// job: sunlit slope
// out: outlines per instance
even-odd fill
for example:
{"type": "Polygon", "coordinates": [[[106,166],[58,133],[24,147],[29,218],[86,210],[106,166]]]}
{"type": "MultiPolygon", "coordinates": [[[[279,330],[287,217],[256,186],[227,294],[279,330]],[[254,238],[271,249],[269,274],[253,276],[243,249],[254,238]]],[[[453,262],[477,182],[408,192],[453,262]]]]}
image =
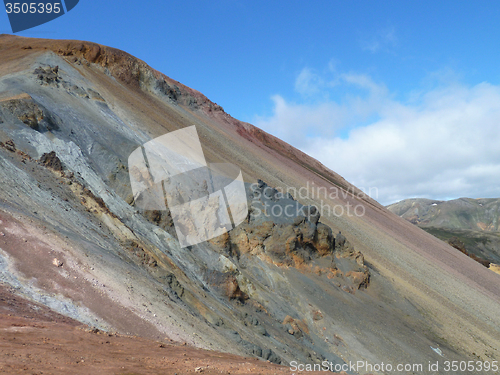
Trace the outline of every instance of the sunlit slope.
{"type": "MultiPolygon", "coordinates": [[[[58,281],[66,297],[87,307],[89,311],[74,310],[80,321],[96,320],[135,334],[165,335],[203,347],[254,355],[271,349],[282,361],[327,359],[423,362],[440,359],[430,347],[440,346],[449,358],[472,358],[472,353],[485,360],[498,357],[500,317],[499,276],[488,270],[378,204],[325,166],[284,142],[251,125],[237,121],[200,93],[167,77],[122,51],[86,42],[45,40],[0,36],[0,100],[33,109],[38,125],[12,120],[15,109],[1,108],[0,141],[13,140],[17,149],[35,161],[23,160],[24,155],[2,148],[1,197],[5,220],[17,228],[46,226],[54,236],[68,242],[55,248],[68,249],[68,267],[82,263],[73,280],[58,272],[58,281]],[[142,213],[134,208],[128,173],[127,158],[132,151],[152,138],[195,124],[208,162],[230,162],[240,167],[248,184],[263,180],[269,185],[291,193],[303,205],[314,204],[322,209],[321,222],[342,233],[365,258],[372,275],[369,287],[351,294],[319,274],[292,267],[281,267],[251,254],[234,257],[214,253],[209,244],[182,250],[162,217],[142,213]],[[226,299],[201,276],[207,269],[227,274],[232,269],[242,291],[251,297],[246,303],[226,299]],[[54,150],[64,165],[66,177],[57,175],[36,163],[43,154],[54,150]],[[84,289],[74,281],[82,278],[88,281],[84,289]],[[254,316],[260,324],[248,324],[247,316],[254,316]],[[67,179],[71,172],[76,180],[67,179]]],[[[23,286],[30,277],[46,281],[53,271],[52,254],[45,273],[36,274],[26,265],[31,256],[11,250],[12,272],[23,286]]],[[[38,287],[53,293],[58,288],[41,283],[38,287]]],[[[60,299],[53,307],[62,309],[60,299]]]]}

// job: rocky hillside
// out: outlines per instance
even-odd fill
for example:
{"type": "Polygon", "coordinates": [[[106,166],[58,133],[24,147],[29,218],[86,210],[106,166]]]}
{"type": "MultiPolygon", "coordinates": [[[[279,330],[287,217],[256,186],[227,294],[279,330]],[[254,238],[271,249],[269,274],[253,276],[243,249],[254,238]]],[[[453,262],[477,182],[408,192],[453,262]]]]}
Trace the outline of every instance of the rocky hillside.
{"type": "Polygon", "coordinates": [[[87,42],[40,40],[1,35],[0,46],[0,281],[19,295],[91,327],[156,340],[171,340],[201,348],[254,357],[284,365],[293,362],[318,364],[325,360],[340,365],[353,361],[428,364],[442,359],[498,360],[500,344],[499,287],[500,277],[385,209],[324,165],[252,125],[234,119],[200,93],[150,68],[147,64],[119,50],[87,42]],[[232,163],[242,170],[249,212],[243,223],[217,238],[184,248],[179,244],[171,210],[143,210],[131,188],[128,159],[133,150],[157,137],[195,125],[203,153],[209,163],[232,163]]]}

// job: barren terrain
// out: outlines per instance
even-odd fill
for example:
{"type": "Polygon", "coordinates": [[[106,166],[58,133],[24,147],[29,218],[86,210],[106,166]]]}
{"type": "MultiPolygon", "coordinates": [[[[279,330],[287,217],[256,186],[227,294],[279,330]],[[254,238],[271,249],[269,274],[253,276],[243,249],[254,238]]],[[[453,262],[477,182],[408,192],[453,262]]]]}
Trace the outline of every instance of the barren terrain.
{"type": "MultiPolygon", "coordinates": [[[[6,289],[31,301],[9,316],[2,314],[2,357],[13,371],[48,372],[88,369],[116,373],[188,373],[202,366],[205,373],[278,373],[286,371],[265,361],[286,365],[292,361],[315,364],[328,360],[339,364],[360,360],[375,363],[426,363],[439,360],[500,360],[500,276],[378,204],[324,165],[262,130],[236,120],[202,94],[162,74],[125,52],[88,42],[33,39],[2,35],[0,42],[0,281],[6,289]],[[134,149],[154,138],[195,124],[205,156],[210,163],[231,162],[241,169],[247,187],[255,183],[290,192],[294,202],[321,207],[358,207],[362,215],[340,215],[323,210],[321,217],[300,214],[286,222],[279,217],[248,221],[224,236],[183,249],[179,245],[169,212],[139,210],[135,205],[128,172],[128,157],[134,149]],[[34,320],[26,317],[35,302],[50,309],[34,320]],[[100,333],[92,333],[77,327],[77,321],[92,330],[96,327],[100,333]],[[37,349],[28,354],[23,343],[37,349]],[[247,371],[246,362],[258,369],[247,371]]],[[[14,296],[7,296],[2,306],[12,306],[14,296]]]]}
{"type": "Polygon", "coordinates": [[[43,306],[26,300],[11,293],[8,287],[0,286],[0,372],[8,374],[173,374],[189,374],[193,373],[216,374],[290,374],[289,369],[252,358],[247,358],[194,348],[183,344],[173,344],[171,340],[153,341],[134,336],[125,336],[114,333],[108,333],[94,329],[52,311],[43,306]]]}

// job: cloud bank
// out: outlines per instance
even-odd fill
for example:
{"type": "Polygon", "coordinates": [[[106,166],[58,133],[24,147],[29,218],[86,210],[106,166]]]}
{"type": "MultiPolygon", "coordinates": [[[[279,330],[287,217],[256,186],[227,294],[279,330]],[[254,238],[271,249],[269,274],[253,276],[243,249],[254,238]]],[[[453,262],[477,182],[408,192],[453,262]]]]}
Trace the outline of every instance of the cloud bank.
{"type": "Polygon", "coordinates": [[[296,91],[307,96],[323,94],[334,86],[342,88],[346,93],[338,100],[325,99],[325,94],[317,102],[304,104],[290,102],[278,95],[273,96],[274,108],[272,116],[256,118],[256,125],[288,142],[314,157],[358,187],[379,192],[374,198],[383,204],[387,204],[410,197],[425,197],[437,199],[449,199],[461,197],[500,197],[500,86],[485,83],[469,86],[455,82],[421,92],[412,93],[407,100],[396,100],[384,85],[374,82],[369,76],[351,73],[337,75],[332,82],[306,69],[299,74],[296,83],[296,91]]]}

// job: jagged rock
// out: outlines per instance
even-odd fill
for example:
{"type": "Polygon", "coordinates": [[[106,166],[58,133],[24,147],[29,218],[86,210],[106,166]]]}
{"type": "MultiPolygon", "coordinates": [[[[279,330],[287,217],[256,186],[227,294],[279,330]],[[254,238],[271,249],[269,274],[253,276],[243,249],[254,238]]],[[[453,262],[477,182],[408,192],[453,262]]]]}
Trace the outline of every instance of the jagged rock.
{"type": "Polygon", "coordinates": [[[368,271],[367,273],[365,269],[365,272],[357,271],[350,271],[346,273],[346,277],[350,278],[358,290],[359,289],[364,288],[366,289],[368,287],[370,279],[370,275],[368,271]]]}
{"type": "MultiPolygon", "coordinates": [[[[169,209],[165,210],[142,210],[141,213],[147,220],[161,228],[166,231],[171,235],[175,236],[175,230],[173,221],[169,209]]],[[[133,195],[131,200],[133,201],[133,195]]]]}
{"type": "Polygon", "coordinates": [[[276,189],[268,186],[264,181],[258,180],[257,184],[252,185],[249,193],[250,207],[250,214],[248,223],[240,225],[235,231],[231,232],[231,241],[236,247],[245,249],[245,252],[264,253],[270,257],[274,262],[288,266],[295,266],[309,263],[317,257],[332,254],[334,247],[334,240],[329,227],[319,222],[320,214],[318,209],[314,206],[304,206],[294,200],[289,193],[283,194],[276,189]]]}
{"type": "Polygon", "coordinates": [[[50,153],[46,153],[41,156],[40,161],[44,166],[51,169],[55,171],[62,171],[63,169],[62,163],[58,157],[57,156],[55,151],[51,151],[50,153]]]}
{"type": "Polygon", "coordinates": [[[249,298],[247,294],[242,291],[239,286],[238,282],[236,278],[232,272],[221,272],[213,270],[207,273],[208,283],[212,285],[231,300],[236,300],[241,302],[245,302],[249,298]]]}
{"type": "Polygon", "coordinates": [[[289,334],[293,335],[295,338],[300,339],[305,335],[309,335],[309,330],[307,325],[304,321],[297,319],[292,318],[291,316],[287,315],[284,320],[282,324],[285,325],[286,328],[289,334]]]}
{"type": "Polygon", "coordinates": [[[336,247],[341,248],[343,248],[345,244],[346,240],[345,236],[342,235],[340,231],[339,232],[336,237],[335,240],[336,247]]]}
{"type": "Polygon", "coordinates": [[[267,221],[257,226],[250,225],[247,223],[242,224],[229,233],[229,239],[231,246],[232,252],[236,254],[243,254],[261,250],[264,242],[271,234],[272,230],[275,225],[272,221],[267,221]]]}
{"type": "Polygon", "coordinates": [[[59,68],[58,66],[52,67],[49,66],[45,68],[41,67],[36,68],[34,72],[40,82],[43,84],[54,86],[58,86],[59,80],[60,82],[59,72],[59,68]]]}
{"type": "Polygon", "coordinates": [[[362,289],[366,289],[370,282],[370,277],[371,275],[369,270],[364,263],[364,257],[362,253],[355,250],[354,246],[339,232],[336,237],[335,242],[335,254],[340,258],[344,258],[343,265],[349,265],[349,269],[345,270],[345,277],[349,279],[352,282],[353,286],[347,285],[342,285],[343,290],[350,293],[354,293],[354,290],[362,289]]]}
{"type": "Polygon", "coordinates": [[[246,252],[265,252],[273,261],[289,266],[294,266],[296,262],[307,263],[319,254],[324,255],[333,252],[333,239],[327,226],[318,223],[320,215],[316,207],[312,206],[303,206],[292,198],[290,194],[282,194],[277,189],[270,187],[262,180],[258,180],[257,184],[253,184],[249,195],[250,205],[250,214],[248,223],[240,225],[235,231],[231,232],[231,241],[238,248],[246,252]]]}
{"type": "Polygon", "coordinates": [[[39,122],[44,118],[44,113],[38,104],[34,102],[32,98],[27,94],[23,94],[4,100],[0,104],[1,108],[5,111],[9,113],[16,118],[33,129],[38,130],[39,126],[39,122]]]}
{"type": "Polygon", "coordinates": [[[156,83],[156,89],[162,94],[166,96],[171,100],[175,102],[179,101],[178,100],[181,96],[182,95],[180,90],[179,87],[175,86],[170,86],[163,78],[162,80],[158,80],[156,83]]]}
{"type": "Polygon", "coordinates": [[[184,287],[178,281],[175,275],[174,274],[170,274],[166,276],[165,275],[164,279],[166,283],[170,288],[171,290],[178,298],[182,299],[183,295],[184,295],[185,291],[184,287]]]}
{"type": "Polygon", "coordinates": [[[315,224],[317,224],[320,218],[320,213],[316,206],[305,206],[303,210],[307,219],[312,223],[315,224]]]}
{"type": "Polygon", "coordinates": [[[335,240],[333,236],[331,228],[324,224],[318,222],[316,229],[316,236],[314,244],[318,251],[322,255],[330,254],[335,247],[335,240]]]}
{"type": "Polygon", "coordinates": [[[12,141],[14,140],[8,140],[3,147],[9,151],[12,152],[16,152],[16,147],[14,142],[12,141]]]}
{"type": "Polygon", "coordinates": [[[289,265],[293,264],[290,255],[297,250],[298,244],[298,240],[292,225],[288,225],[286,226],[274,226],[270,234],[263,243],[266,253],[270,255],[276,261],[289,265]]]}
{"type": "Polygon", "coordinates": [[[227,257],[235,256],[239,258],[242,254],[250,254],[256,256],[261,256],[263,260],[271,262],[279,266],[294,267],[304,272],[313,272],[319,275],[326,274],[334,285],[345,286],[351,293],[358,289],[367,287],[370,279],[370,272],[364,264],[364,256],[339,232],[335,238],[330,227],[318,221],[320,217],[319,212],[315,206],[303,206],[289,197],[270,187],[263,180],[258,180],[257,184],[253,184],[249,191],[248,198],[250,202],[248,220],[222,236],[209,241],[215,251],[222,253],[227,257]],[[342,257],[342,270],[338,269],[335,261],[342,257]],[[293,207],[286,216],[286,206],[293,207]]]}
{"type": "Polygon", "coordinates": [[[338,256],[346,258],[348,257],[351,258],[357,258],[360,253],[355,250],[352,244],[348,241],[347,241],[346,237],[339,232],[336,237],[335,240],[335,252],[338,256]]]}
{"type": "Polygon", "coordinates": [[[39,66],[39,67],[35,69],[34,73],[41,84],[55,87],[59,88],[61,86],[70,93],[77,96],[87,99],[90,99],[102,102],[106,102],[105,101],[102,96],[96,91],[92,89],[86,89],[75,84],[69,81],[64,80],[59,73],[59,66],[51,67],[52,66],[43,67],[39,66]]]}
{"type": "Polygon", "coordinates": [[[40,132],[54,130],[58,130],[61,122],[58,116],[50,112],[41,105],[36,102],[29,94],[22,94],[17,96],[16,96],[0,101],[0,108],[5,116],[9,117],[12,116],[12,120],[16,119],[22,122],[31,128],[40,132]]]}

